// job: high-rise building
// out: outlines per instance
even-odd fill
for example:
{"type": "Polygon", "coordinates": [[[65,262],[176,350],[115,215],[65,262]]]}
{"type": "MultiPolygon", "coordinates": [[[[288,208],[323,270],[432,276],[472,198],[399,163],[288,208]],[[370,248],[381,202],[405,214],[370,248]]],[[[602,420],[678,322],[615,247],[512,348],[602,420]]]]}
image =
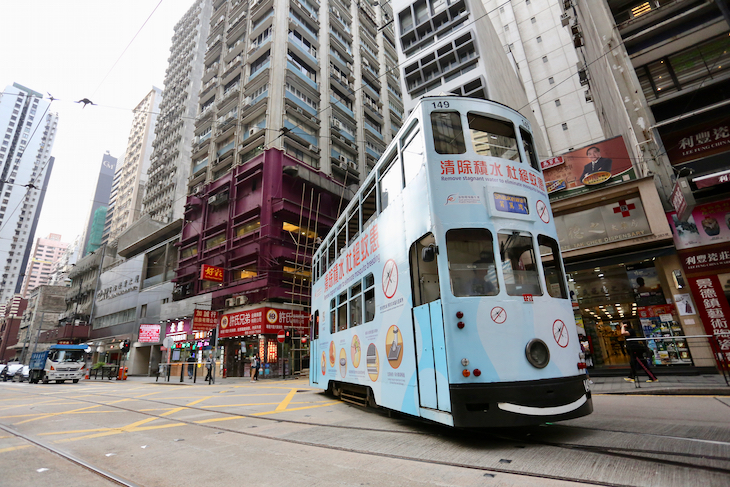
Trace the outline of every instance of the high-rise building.
{"type": "Polygon", "coordinates": [[[21,296],[26,299],[30,292],[37,287],[41,285],[49,284],[55,263],[61,258],[68,248],[69,244],[61,241],[61,235],[52,233],[45,238],[38,238],[34,246],[26,269],[21,291],[21,296]]]}
{"type": "MultiPolygon", "coordinates": [[[[109,206],[113,181],[117,164],[117,158],[110,155],[108,150],[103,156],[95,190],[86,227],[84,231],[81,249],[81,258],[89,252],[99,247],[101,238],[101,232],[97,237],[97,242],[94,248],[88,248],[94,222],[97,215],[97,210],[102,207],[106,208],[109,206]]],[[[102,222],[102,233],[104,224],[102,222]]]]}
{"type": "Polygon", "coordinates": [[[123,162],[117,169],[112,186],[112,193],[116,189],[113,199],[110,203],[111,207],[107,240],[114,240],[134,222],[139,219],[142,213],[142,201],[147,183],[155,125],[159,111],[159,104],[162,92],[159,88],[154,87],[134,109],[133,121],[123,162]],[[117,179],[119,185],[114,188],[117,179]]]}
{"type": "Polygon", "coordinates": [[[386,3],[375,9],[376,2],[336,0],[321,4],[315,0],[214,0],[207,42],[192,156],[192,168],[188,188],[193,193],[269,148],[279,148],[291,156],[347,185],[358,184],[373,166],[402,123],[403,110],[390,6],[386,3]]]}
{"type": "Polygon", "coordinates": [[[50,111],[50,102],[43,99],[41,94],[16,83],[7,87],[0,96],[0,128],[2,135],[0,146],[0,268],[2,273],[0,280],[0,302],[5,302],[15,293],[20,293],[23,280],[21,276],[27,265],[31,247],[29,243],[33,240],[47,185],[53,168],[54,158],[50,155],[56,132],[58,116],[50,111]]]}
{"type": "Polygon", "coordinates": [[[143,212],[149,214],[153,220],[167,223],[182,217],[187,191],[187,181],[191,169],[190,162],[200,88],[202,81],[205,55],[212,5],[212,0],[197,0],[175,26],[168,66],[164,83],[165,87],[160,104],[160,112],[155,129],[155,137],[145,196],[143,202],[143,212]]]}
{"type": "Polygon", "coordinates": [[[72,268],[80,258],[82,237],[81,236],[77,236],[72,243],[70,243],[66,249],[54,263],[51,270],[50,278],[48,284],[54,286],[60,285],[62,286],[66,286],[70,285],[71,281],[68,274],[72,268]]]}
{"type": "Polygon", "coordinates": [[[596,113],[593,96],[586,79],[579,74],[579,57],[570,31],[564,27],[565,19],[560,17],[562,0],[544,0],[529,2],[522,0],[483,0],[484,6],[488,12],[494,28],[524,87],[533,113],[550,152],[555,155],[605,139],[596,113]]]}
{"type": "Polygon", "coordinates": [[[111,229],[115,205],[122,174],[121,167],[124,164],[119,164],[115,171],[110,192],[109,203],[105,215],[105,221],[104,228],[102,232],[102,243],[105,243],[109,241],[109,236],[111,229]]]}
{"type": "Polygon", "coordinates": [[[494,29],[481,0],[395,0],[391,3],[395,12],[394,22],[399,59],[399,68],[403,77],[405,108],[409,112],[423,96],[445,93],[487,99],[502,103],[522,113],[532,123],[538,154],[546,157],[550,154],[538,129],[539,125],[531,109],[525,89],[503,49],[502,44],[494,29]]]}

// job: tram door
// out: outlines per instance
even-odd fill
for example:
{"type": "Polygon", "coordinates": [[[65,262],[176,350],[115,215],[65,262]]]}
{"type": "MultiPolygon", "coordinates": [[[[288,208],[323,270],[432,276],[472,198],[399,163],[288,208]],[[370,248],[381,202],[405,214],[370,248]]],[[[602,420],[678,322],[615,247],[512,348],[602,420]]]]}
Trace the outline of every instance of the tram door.
{"type": "Polygon", "coordinates": [[[317,343],[318,345],[319,331],[319,310],[316,310],[312,319],[312,327],[309,340],[310,348],[309,368],[311,380],[314,383],[318,383],[320,363],[321,358],[319,357],[317,343]]]}
{"type": "Polygon", "coordinates": [[[450,402],[443,322],[435,244],[433,235],[428,234],[412,245],[410,252],[410,264],[414,304],[413,313],[414,334],[416,339],[416,356],[420,407],[450,411],[450,402]]]}

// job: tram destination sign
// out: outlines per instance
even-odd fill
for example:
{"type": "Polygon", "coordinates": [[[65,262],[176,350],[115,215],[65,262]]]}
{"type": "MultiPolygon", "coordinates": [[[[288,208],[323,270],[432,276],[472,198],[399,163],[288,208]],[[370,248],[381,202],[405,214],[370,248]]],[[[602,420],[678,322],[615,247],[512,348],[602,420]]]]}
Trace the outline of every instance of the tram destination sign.
{"type": "Polygon", "coordinates": [[[499,211],[529,215],[529,209],[527,199],[526,197],[499,193],[493,193],[494,198],[495,208],[499,211]]]}

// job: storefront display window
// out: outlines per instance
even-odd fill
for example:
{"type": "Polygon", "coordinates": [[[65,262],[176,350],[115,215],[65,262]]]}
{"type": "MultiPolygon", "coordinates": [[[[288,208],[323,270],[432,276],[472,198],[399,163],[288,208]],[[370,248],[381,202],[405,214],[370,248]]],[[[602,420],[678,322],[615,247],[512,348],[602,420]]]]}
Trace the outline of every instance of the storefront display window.
{"type": "Polygon", "coordinates": [[[652,260],[633,263],[608,265],[568,272],[568,277],[571,300],[573,301],[577,324],[580,329],[582,349],[591,360],[588,367],[604,368],[629,366],[629,356],[620,330],[622,322],[629,321],[640,337],[662,337],[662,340],[650,340],[646,343],[654,352],[654,365],[693,365],[686,342],[682,339],[670,340],[665,338],[684,335],[682,328],[673,305],[667,303],[657,271],[652,260]]]}

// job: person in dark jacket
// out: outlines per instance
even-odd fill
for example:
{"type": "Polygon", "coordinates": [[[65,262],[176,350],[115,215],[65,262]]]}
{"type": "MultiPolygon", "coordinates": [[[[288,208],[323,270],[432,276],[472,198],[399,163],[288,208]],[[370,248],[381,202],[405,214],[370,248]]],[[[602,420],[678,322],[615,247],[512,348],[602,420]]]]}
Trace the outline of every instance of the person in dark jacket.
{"type": "MultiPolygon", "coordinates": [[[[638,378],[638,370],[644,370],[649,378],[646,382],[654,382],[659,381],[649,368],[645,361],[644,355],[651,350],[642,342],[635,340],[626,340],[626,348],[630,357],[630,373],[629,377],[624,379],[630,382],[635,382],[638,378]]],[[[626,321],[621,325],[621,333],[626,339],[638,337],[630,322],[626,321]]]]}

